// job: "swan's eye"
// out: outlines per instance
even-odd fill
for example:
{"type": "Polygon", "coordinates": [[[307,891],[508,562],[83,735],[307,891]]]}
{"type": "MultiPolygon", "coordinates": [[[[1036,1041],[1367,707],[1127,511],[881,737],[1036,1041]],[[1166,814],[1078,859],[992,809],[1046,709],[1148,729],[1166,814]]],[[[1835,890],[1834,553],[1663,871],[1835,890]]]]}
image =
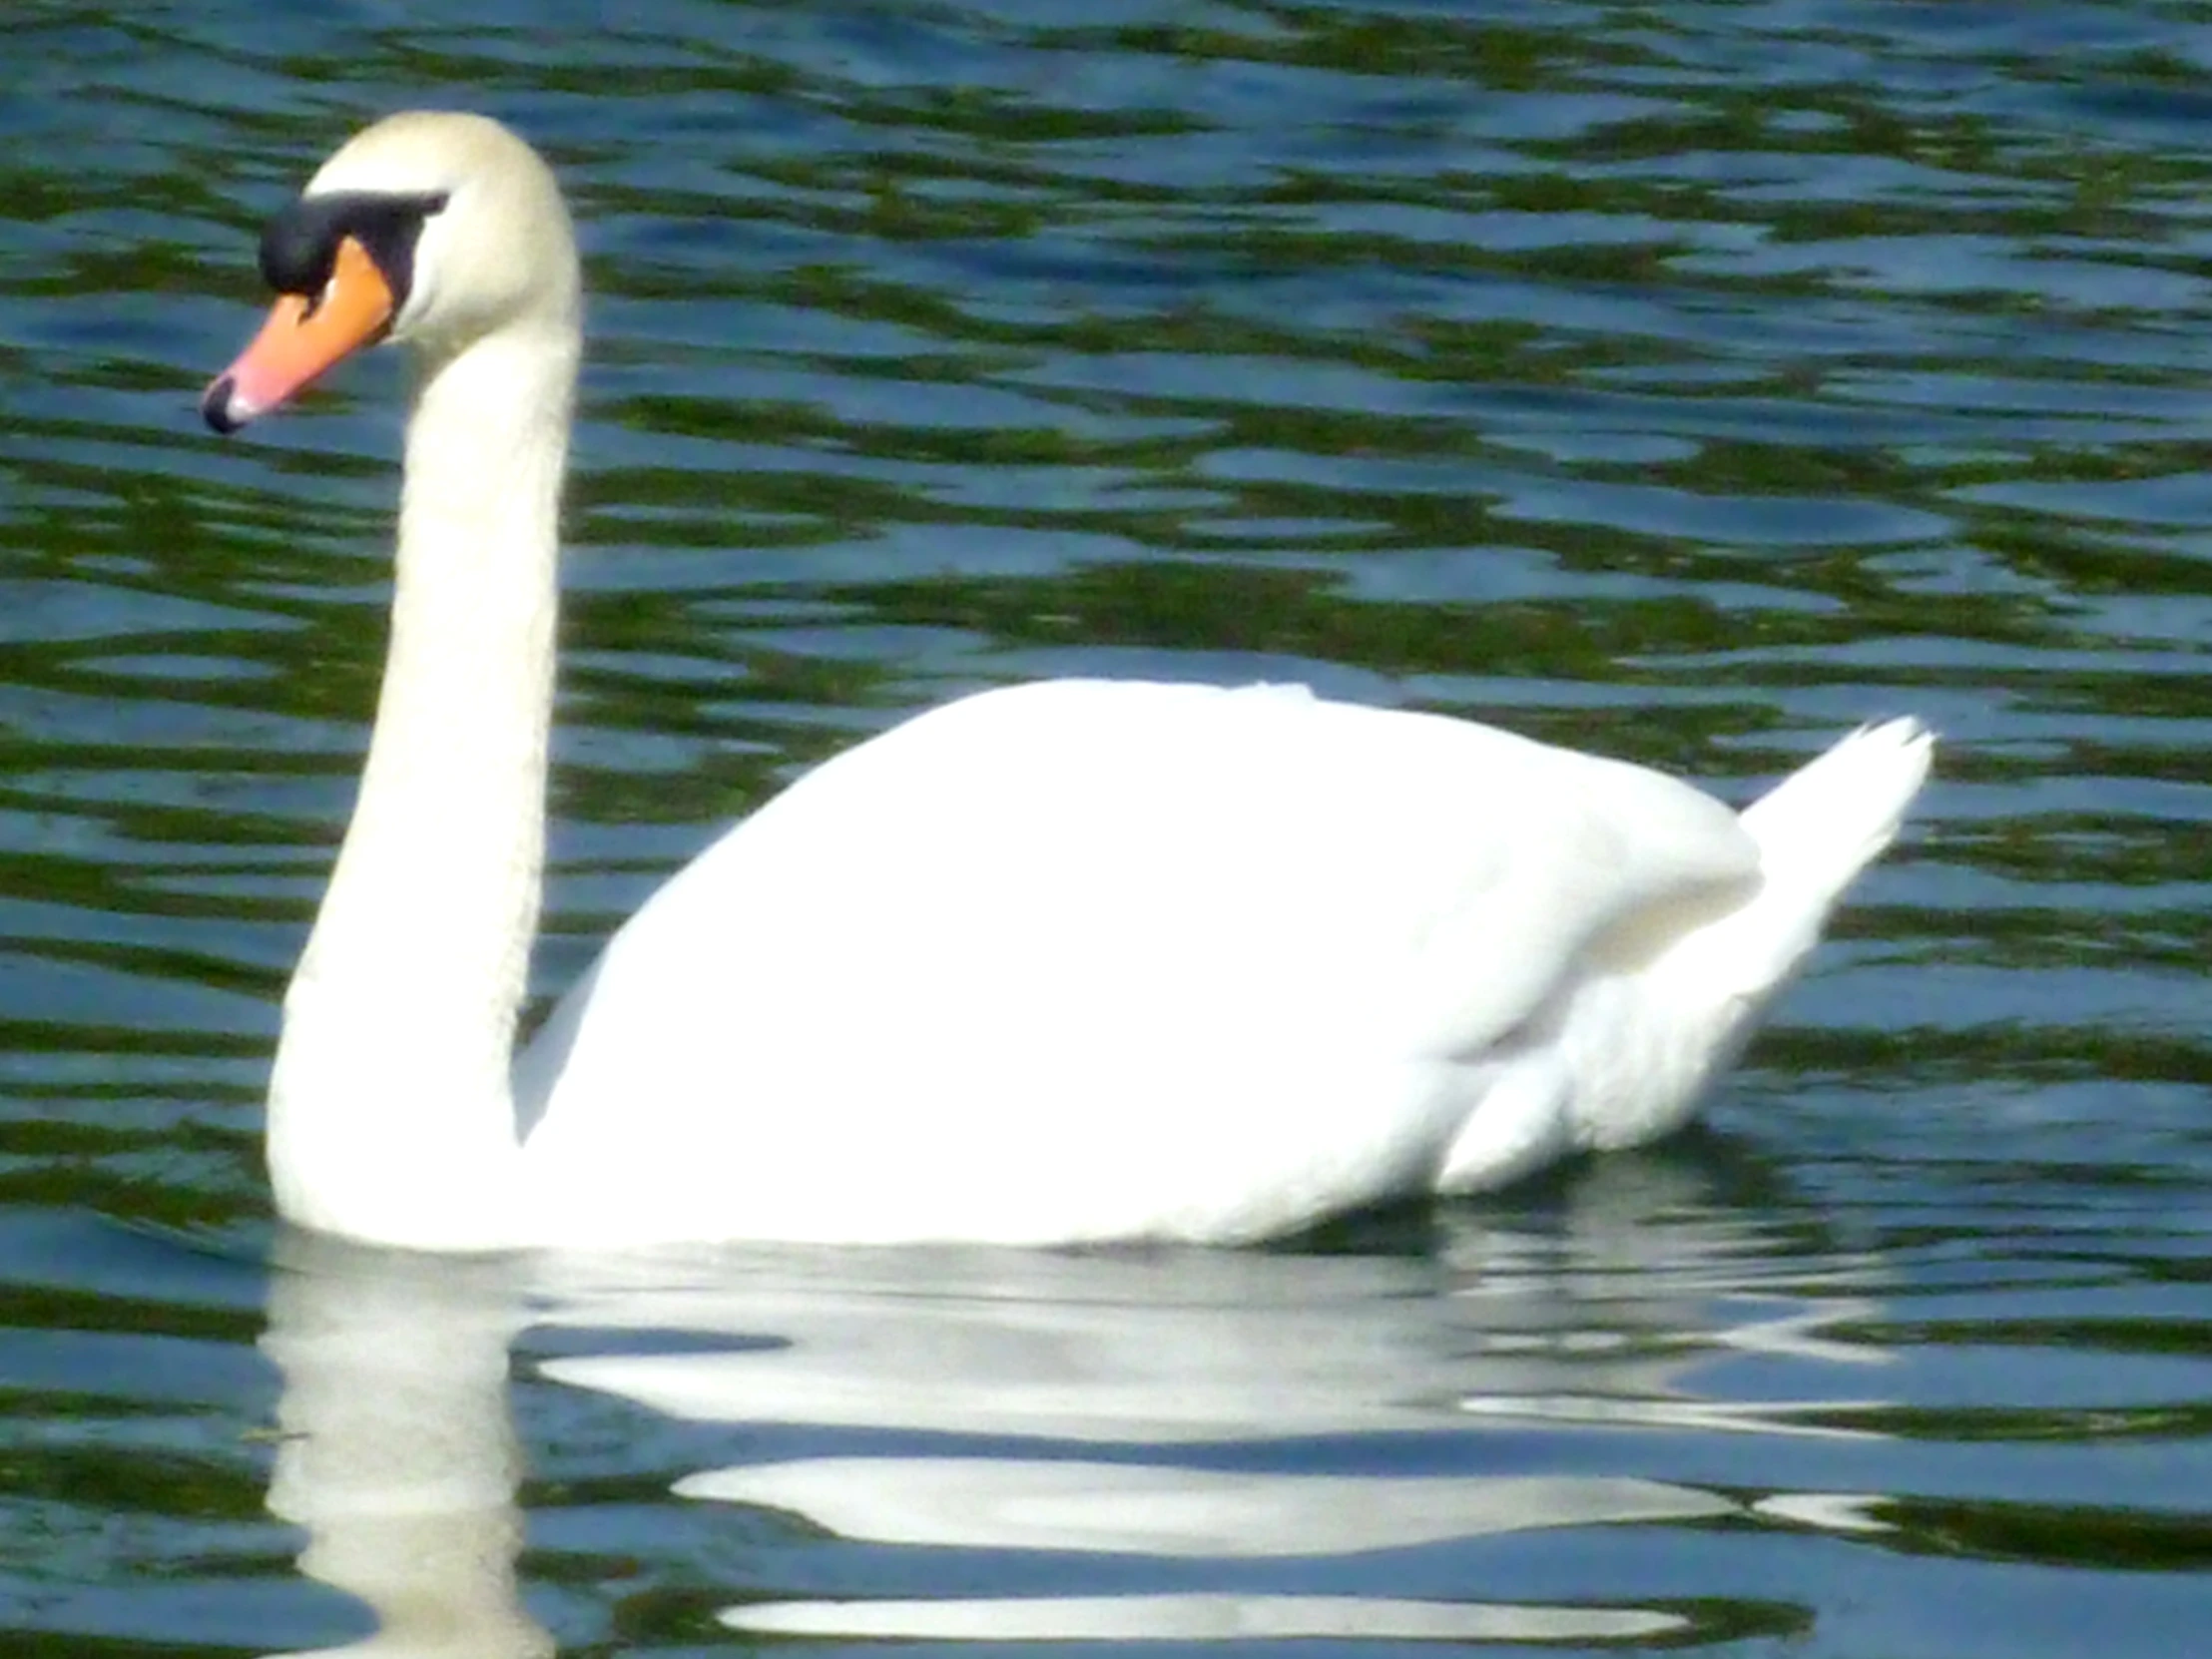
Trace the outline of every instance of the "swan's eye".
{"type": "Polygon", "coordinates": [[[447,205],[447,193],[393,194],[373,192],[337,192],[301,197],[276,214],[265,228],[260,251],[263,276],[273,290],[308,296],[310,314],[329,282],[340,241],[349,238],[359,243],[383,275],[397,302],[403,304],[411,277],[414,249],[424,221],[447,205]]]}

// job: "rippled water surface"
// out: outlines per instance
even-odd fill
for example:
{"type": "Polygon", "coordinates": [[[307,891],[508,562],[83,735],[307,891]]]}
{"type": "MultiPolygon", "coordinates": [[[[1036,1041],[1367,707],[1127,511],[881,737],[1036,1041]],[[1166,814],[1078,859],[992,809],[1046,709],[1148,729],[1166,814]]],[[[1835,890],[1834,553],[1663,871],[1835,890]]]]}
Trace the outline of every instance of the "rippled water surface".
{"type": "Polygon", "coordinates": [[[2212,1603],[2212,1112],[2204,974],[2212,832],[2211,28],[2188,4],[1177,4],[29,5],[8,11],[0,90],[0,1647],[31,1656],[314,1651],[383,1631],[385,1656],[728,1652],[784,1642],[1528,1649],[1894,1656],[2199,1652],[2212,1603]],[[279,993],[346,812],[379,666],[398,409],[383,359],[228,443],[199,428],[193,397],[253,325],[255,229],[348,130],[416,102],[486,108],[541,143],[572,191],[595,298],[573,494],[548,990],[712,828],[865,732],[964,689],[1056,673],[1302,680],[1355,700],[1463,713],[1690,774],[1736,800],[1862,718],[1918,711],[1946,741],[1917,820],[1696,1134],[1486,1202],[1349,1226],[1298,1248],[1247,1254],[735,1253],[431,1268],[276,1235],[257,1165],[260,1098],[279,993]]]}

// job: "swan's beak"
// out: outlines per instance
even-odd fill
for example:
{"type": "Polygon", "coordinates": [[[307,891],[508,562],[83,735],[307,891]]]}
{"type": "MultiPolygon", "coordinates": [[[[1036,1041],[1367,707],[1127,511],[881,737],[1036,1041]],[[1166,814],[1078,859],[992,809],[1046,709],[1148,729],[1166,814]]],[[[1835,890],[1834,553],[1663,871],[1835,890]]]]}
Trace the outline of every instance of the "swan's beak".
{"type": "Polygon", "coordinates": [[[348,236],[338,242],[331,276],[318,297],[281,294],[255,340],[205,392],[201,407],[209,426],[227,434],[283,402],[350,353],[380,338],[391,321],[394,305],[391,286],[361,244],[348,236]]]}

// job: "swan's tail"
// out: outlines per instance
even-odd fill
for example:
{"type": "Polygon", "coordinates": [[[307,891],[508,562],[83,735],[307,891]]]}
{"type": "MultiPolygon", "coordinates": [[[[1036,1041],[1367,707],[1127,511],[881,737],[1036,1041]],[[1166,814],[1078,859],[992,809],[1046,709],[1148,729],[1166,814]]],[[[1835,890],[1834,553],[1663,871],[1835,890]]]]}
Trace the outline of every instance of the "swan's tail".
{"type": "MultiPolygon", "coordinates": [[[[1550,1043],[1517,1060],[1509,1055],[1495,1087],[1526,1090],[1537,1103],[1519,1121],[1546,1121],[1564,1105],[1569,1140],[1593,1149],[1639,1144],[1681,1126],[1713,1080],[1735,1060],[1766,1007],[1812,949],[1831,910],[1857,875],[1890,844],[1930,770],[1935,738],[1919,721],[1900,719],[1859,730],[1798,771],[1739,816],[1760,850],[1760,882],[1748,893],[1714,895],[1725,911],[1671,916],[1681,929],[1653,955],[1595,975],[1576,990],[1550,1043]]],[[[1438,1184],[1449,1192],[1491,1184],[1501,1159],[1492,1126],[1512,1116],[1486,1109],[1469,1118],[1445,1163],[1438,1184]]]]}
{"type": "Polygon", "coordinates": [[[1707,994],[1723,996],[1739,1011],[1728,1023],[1755,1014],[1788,979],[1813,947],[1832,909],[1859,873],[1889,846],[1929,772],[1936,740],[1920,722],[1907,718],[1859,729],[1788,778],[1742,812],[1741,823],[1761,847],[1761,886],[1753,897],[1737,910],[1699,929],[1677,947],[1685,957],[1674,968],[1691,970],[1683,983],[1702,983],[1707,994]]]}
{"type": "Polygon", "coordinates": [[[1909,806],[1925,782],[1933,757],[1935,736],[1917,720],[1904,718],[1860,729],[1791,776],[1740,814],[1743,826],[1760,844],[1767,887],[1773,901],[1808,912],[1814,930],[1851,881],[1893,841],[1909,806]]]}
{"type": "Polygon", "coordinates": [[[1900,719],[1859,730],[1798,771],[1741,814],[1741,823],[1761,848],[1761,884],[1742,904],[1691,929],[1620,987],[1617,1007],[1590,1010],[1594,1034],[1576,1068],[1578,1135],[1585,1145],[1633,1145],[1680,1125],[1713,1079],[1735,1060],[1768,1005],[1811,951],[1831,910],[1857,875],[1890,844],[1930,770],[1935,737],[1915,719],[1900,719]]]}

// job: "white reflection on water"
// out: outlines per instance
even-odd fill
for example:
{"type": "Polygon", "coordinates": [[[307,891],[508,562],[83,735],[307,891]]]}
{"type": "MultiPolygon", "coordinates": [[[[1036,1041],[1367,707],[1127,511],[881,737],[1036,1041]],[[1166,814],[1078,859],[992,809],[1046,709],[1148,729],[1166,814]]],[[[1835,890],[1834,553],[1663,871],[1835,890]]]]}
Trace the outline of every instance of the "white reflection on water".
{"type": "Polygon", "coordinates": [[[680,1474],[679,1497],[797,1515],[835,1541],[1068,1556],[1064,1578],[1000,1594],[987,1559],[961,1576],[969,1595],[927,1600],[858,1585],[849,1601],[736,1585],[724,1621],[746,1631],[967,1639],[1351,1636],[1528,1641],[1597,1639],[1678,1631],[1685,1617],[1670,1609],[1314,1592],[1304,1583],[1270,1594],[1228,1577],[1237,1560],[1342,1557],[1540,1528],[1694,1522],[1758,1512],[1792,1524],[1867,1523],[1863,1504],[1816,1492],[1745,1499],[1689,1484],[1603,1473],[1467,1472],[1469,1436],[1504,1414],[1782,1430],[1819,1401],[1748,1404],[1701,1395],[1698,1371],[1710,1359],[1755,1352],[1819,1370],[1881,1356],[1823,1331],[1861,1306],[1830,1291],[1867,1274],[1848,1259],[1779,1259],[1754,1227],[1693,1203],[1663,1166],[1629,1162],[1580,1182],[1566,1217],[1539,1237],[1464,1225],[1412,1258],[1173,1251],[1107,1254],[750,1250],[472,1264],[430,1262],[288,1240],[264,1343],[285,1378],[271,1509],[308,1529],[302,1568],[374,1608],[379,1634],[342,1652],[385,1659],[524,1659],[553,1649],[516,1597],[518,1452],[505,1395],[513,1340],[534,1323],[610,1350],[544,1362],[545,1376],[700,1423],[901,1432],[897,1453],[773,1458],[680,1474]],[[1103,1596],[1081,1558],[1221,1563],[1224,1583],[1193,1586],[1189,1574],[1103,1596]],[[1409,1434],[1456,1452],[1404,1473],[1409,1434]],[[1780,1288],[1826,1278],[1817,1304],[1780,1288]],[[1328,1468],[1310,1467],[1315,1436],[1331,1436],[1328,1468]]]}
{"type": "Polygon", "coordinates": [[[519,1604],[515,1568],[523,1528],[514,1490],[523,1465],[506,1399],[509,1345],[525,1319],[512,1276],[494,1264],[449,1264],[400,1255],[380,1255],[301,1238],[288,1240],[270,1296],[269,1325],[261,1344],[282,1373],[276,1459],[268,1497],[270,1510],[309,1533],[298,1563],[309,1576],[366,1601],[378,1620],[374,1637],[324,1652],[382,1659],[537,1659],[554,1651],[553,1641],[519,1604]]]}
{"type": "Polygon", "coordinates": [[[1734,1513],[1736,1504],[1708,1493],[1655,1481],[1612,1477],[1339,1476],[1049,1460],[825,1457],[714,1471],[678,1482],[679,1495],[763,1504],[800,1513],[838,1534],[884,1542],[979,1548],[1046,1549],[1216,1558],[1344,1554],[1532,1528],[1708,1517],[1734,1513]]]}
{"type": "Polygon", "coordinates": [[[1191,1594],[916,1601],[793,1602],[738,1607],[721,1616],[730,1627],[755,1632],[954,1640],[1222,1640],[1344,1638],[1512,1642],[1585,1641],[1668,1635],[1685,1630],[1691,1621],[1681,1615],[1651,1610],[1437,1602],[1359,1596],[1191,1594]]]}

